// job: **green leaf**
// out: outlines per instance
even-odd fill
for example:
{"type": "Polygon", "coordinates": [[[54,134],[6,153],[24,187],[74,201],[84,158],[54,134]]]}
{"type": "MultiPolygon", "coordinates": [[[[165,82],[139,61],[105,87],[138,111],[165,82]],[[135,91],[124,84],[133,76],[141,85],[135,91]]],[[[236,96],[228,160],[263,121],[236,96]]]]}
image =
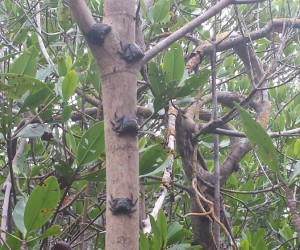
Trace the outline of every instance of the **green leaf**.
{"type": "Polygon", "coordinates": [[[285,236],[284,238],[287,240],[293,238],[294,231],[290,226],[286,225],[282,227],[282,230],[285,236]]]}
{"type": "MultiPolygon", "coordinates": [[[[170,164],[171,158],[167,157],[165,161],[158,167],[152,171],[139,176],[140,177],[144,177],[154,175],[160,172],[161,172],[170,164]]],[[[154,166],[156,166],[155,164],[154,166]]]]}
{"type": "Polygon", "coordinates": [[[16,59],[13,63],[10,68],[10,73],[14,73],[22,75],[26,75],[28,76],[35,77],[37,69],[38,51],[34,46],[32,46],[16,59]]]}
{"type": "Polygon", "coordinates": [[[294,150],[294,154],[297,159],[299,159],[300,155],[300,139],[297,139],[297,140],[294,145],[294,149],[292,150],[294,150]]]}
{"type": "Polygon", "coordinates": [[[41,105],[46,103],[50,96],[53,98],[54,98],[54,96],[51,90],[48,86],[45,85],[44,88],[28,96],[25,100],[19,113],[22,113],[26,111],[26,108],[28,108],[31,110],[41,105]]]}
{"type": "Polygon", "coordinates": [[[59,185],[57,180],[54,176],[50,176],[41,183],[37,185],[30,195],[27,202],[25,209],[24,216],[24,223],[26,228],[28,232],[39,228],[45,224],[49,220],[53,214],[58,203],[60,196],[60,192],[59,185]]]}
{"type": "Polygon", "coordinates": [[[78,145],[77,150],[76,158],[79,166],[89,163],[93,161],[99,157],[104,151],[104,125],[103,121],[97,123],[84,133],[78,145]]]}
{"type": "Polygon", "coordinates": [[[271,130],[275,132],[279,132],[283,130],[284,130],[285,126],[286,120],[284,116],[285,115],[279,115],[281,116],[277,116],[277,117],[273,124],[272,123],[272,128],[271,130]]]}
{"type": "Polygon", "coordinates": [[[162,241],[162,248],[164,249],[166,247],[167,241],[167,220],[162,209],[160,209],[160,210],[157,217],[157,225],[160,232],[161,237],[162,241]]]}
{"type": "MultiPolygon", "coordinates": [[[[35,32],[34,34],[33,32],[29,38],[28,33],[32,30],[25,26],[24,24],[17,33],[14,39],[13,43],[16,47],[17,46],[20,44],[24,44],[27,39],[29,47],[30,45],[29,41],[33,39],[31,38],[35,36],[35,32]]],[[[21,22],[27,23],[23,18],[23,21],[21,22]]]]}
{"type": "Polygon", "coordinates": [[[46,231],[41,235],[39,237],[28,240],[27,242],[38,241],[36,240],[41,240],[50,236],[56,236],[60,234],[61,232],[61,228],[62,230],[61,226],[57,225],[54,225],[50,227],[51,228],[46,229],[46,231]]]}
{"type": "Polygon", "coordinates": [[[252,119],[251,115],[237,104],[236,104],[238,111],[239,111],[241,120],[243,124],[244,131],[252,146],[253,148],[256,144],[258,148],[257,150],[257,154],[260,160],[276,173],[278,174],[279,172],[279,163],[277,157],[277,153],[271,139],[262,126],[252,119]]]}
{"type": "Polygon", "coordinates": [[[48,124],[44,124],[34,123],[33,124],[29,124],[24,128],[17,134],[17,137],[26,138],[35,138],[40,137],[46,132],[51,133],[50,129],[48,124]]]}
{"type": "Polygon", "coordinates": [[[241,241],[239,248],[240,246],[240,250],[249,250],[250,249],[250,245],[249,241],[245,239],[246,240],[241,241]]]}
{"type": "Polygon", "coordinates": [[[24,223],[24,212],[26,204],[24,199],[22,199],[18,201],[14,209],[13,214],[13,218],[14,222],[18,229],[22,234],[24,236],[25,236],[27,231],[26,230],[24,223]]]}
{"type": "Polygon", "coordinates": [[[159,96],[155,97],[153,105],[154,109],[154,113],[158,111],[167,106],[170,100],[174,98],[176,92],[176,88],[174,87],[169,87],[161,93],[160,94],[159,96]]]}
{"type": "Polygon", "coordinates": [[[165,53],[165,56],[163,62],[163,71],[165,75],[167,83],[173,82],[177,82],[178,84],[181,80],[184,72],[184,60],[182,47],[178,43],[174,43],[168,49],[165,53]]]}
{"type": "Polygon", "coordinates": [[[152,237],[153,242],[152,240],[153,246],[152,244],[152,249],[161,249],[162,245],[162,241],[160,232],[157,224],[154,218],[150,215],[149,215],[152,231],[154,235],[153,239],[152,237]]]}
{"type": "Polygon", "coordinates": [[[161,68],[158,67],[156,63],[152,62],[149,62],[148,67],[148,72],[151,89],[154,96],[156,96],[160,94],[165,88],[166,83],[163,72],[162,72],[161,68]]]}
{"type": "Polygon", "coordinates": [[[67,128],[68,133],[66,135],[66,139],[68,147],[73,151],[76,156],[77,153],[77,146],[75,138],[71,129],[69,128],[67,128]]]}
{"type": "Polygon", "coordinates": [[[183,225],[182,225],[178,222],[173,222],[175,223],[170,224],[168,228],[167,241],[167,246],[169,246],[180,242],[187,236],[188,236],[192,235],[191,231],[183,229],[183,225]]]}
{"type": "Polygon", "coordinates": [[[36,75],[36,79],[41,80],[39,81],[43,81],[46,78],[50,76],[50,75],[54,73],[54,67],[51,65],[45,65],[44,67],[40,67],[37,72],[36,75]]]}
{"type": "Polygon", "coordinates": [[[82,180],[86,180],[88,181],[100,183],[101,182],[105,182],[106,172],[105,173],[105,168],[101,169],[95,171],[91,173],[85,174],[82,175],[80,179],[82,180]]]}
{"type": "Polygon", "coordinates": [[[257,250],[267,250],[269,249],[266,243],[263,238],[261,238],[257,241],[254,241],[256,244],[254,248],[252,249],[257,250]]]}
{"type": "Polygon", "coordinates": [[[74,93],[76,89],[77,85],[78,78],[76,73],[74,70],[70,70],[67,74],[62,83],[62,93],[64,101],[68,101],[68,100],[74,93]]]}
{"type": "Polygon", "coordinates": [[[73,60],[71,56],[69,55],[67,56],[66,56],[65,60],[67,69],[68,71],[72,69],[73,65],[73,60]]]}
{"type": "Polygon", "coordinates": [[[63,55],[59,54],[56,59],[58,72],[59,77],[61,77],[66,76],[67,72],[68,72],[66,63],[65,58],[63,55]]]}
{"type": "Polygon", "coordinates": [[[97,64],[95,60],[93,59],[89,66],[89,70],[88,68],[87,73],[86,80],[85,78],[86,83],[92,83],[92,84],[96,91],[100,93],[101,92],[100,77],[97,64]]]}
{"type": "Polygon", "coordinates": [[[147,140],[145,136],[141,137],[138,143],[139,149],[143,149],[147,143],[147,140]]]}
{"type": "Polygon", "coordinates": [[[165,161],[166,157],[165,152],[161,145],[157,144],[146,148],[144,148],[142,157],[141,158],[139,162],[140,170],[140,177],[149,175],[150,174],[154,171],[165,161]]]}
{"type": "Polygon", "coordinates": [[[296,177],[298,177],[300,174],[300,161],[297,161],[296,165],[295,165],[292,177],[290,179],[290,183],[292,183],[296,177]]]}
{"type": "Polygon", "coordinates": [[[173,222],[175,223],[170,224],[168,228],[168,233],[167,237],[169,241],[175,234],[181,230],[182,230],[183,226],[184,225],[182,225],[177,222],[173,222]]]}
{"type": "Polygon", "coordinates": [[[22,239],[19,238],[19,232],[17,231],[12,234],[8,234],[6,231],[6,234],[10,235],[7,238],[6,243],[9,247],[8,249],[6,245],[2,245],[0,248],[2,250],[8,250],[17,249],[21,249],[21,245],[22,239]]]}
{"type": "Polygon", "coordinates": [[[147,236],[142,232],[140,233],[139,242],[139,250],[150,250],[149,242],[147,236]]]}
{"type": "Polygon", "coordinates": [[[206,69],[203,69],[198,73],[189,78],[185,81],[184,86],[180,87],[180,88],[176,93],[176,97],[183,97],[187,96],[191,94],[196,90],[198,89],[201,90],[206,83],[207,83],[211,73],[210,70],[206,69]]]}
{"type": "Polygon", "coordinates": [[[57,16],[60,26],[65,32],[70,28],[72,24],[71,19],[70,17],[72,16],[70,10],[70,8],[64,4],[63,3],[62,1],[58,1],[57,12],[57,16]]]}
{"type": "Polygon", "coordinates": [[[58,159],[57,160],[54,164],[54,167],[56,171],[66,179],[69,184],[70,178],[74,176],[75,172],[70,166],[68,166],[66,162],[62,160],[58,159]]]}
{"type": "Polygon", "coordinates": [[[8,80],[9,84],[6,85],[2,83],[0,86],[0,90],[6,90],[6,93],[9,98],[14,99],[20,99],[24,93],[28,92],[33,93],[34,93],[44,88],[45,88],[45,84],[42,82],[32,77],[24,75],[21,75],[13,73],[5,73],[1,74],[0,72],[0,76],[5,76],[8,80]]]}
{"type": "Polygon", "coordinates": [[[263,239],[266,233],[265,229],[263,228],[258,228],[252,236],[251,242],[257,242],[261,239],[263,239]]]}
{"type": "Polygon", "coordinates": [[[63,108],[61,117],[62,121],[63,122],[67,122],[69,120],[72,110],[69,105],[65,105],[63,108]]]}
{"type": "Polygon", "coordinates": [[[289,44],[286,46],[285,47],[283,51],[283,53],[287,56],[293,53],[294,53],[295,50],[298,45],[294,43],[290,44],[289,44]]]}
{"type": "Polygon", "coordinates": [[[183,243],[181,244],[177,244],[167,249],[170,250],[201,250],[202,248],[198,246],[192,246],[191,248],[191,245],[187,243],[183,243]]]}
{"type": "Polygon", "coordinates": [[[170,0],[157,0],[152,8],[153,12],[153,23],[156,24],[164,20],[168,15],[170,8],[170,0]]]}
{"type": "Polygon", "coordinates": [[[19,54],[22,53],[21,51],[19,52],[17,52],[9,54],[0,58],[0,62],[3,62],[9,60],[9,59],[14,57],[19,54]]]}
{"type": "Polygon", "coordinates": [[[233,56],[227,56],[224,61],[223,63],[226,70],[233,66],[234,62],[233,56]]]}

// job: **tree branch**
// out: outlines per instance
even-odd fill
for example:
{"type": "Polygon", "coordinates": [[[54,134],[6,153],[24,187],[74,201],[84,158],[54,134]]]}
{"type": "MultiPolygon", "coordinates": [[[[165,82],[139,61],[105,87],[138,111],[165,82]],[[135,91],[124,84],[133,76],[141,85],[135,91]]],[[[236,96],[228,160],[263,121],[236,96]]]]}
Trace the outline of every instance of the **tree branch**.
{"type": "Polygon", "coordinates": [[[220,12],[234,1],[231,0],[221,0],[200,16],[196,18],[179,29],[168,37],[162,41],[160,42],[151,49],[145,53],[145,57],[138,64],[142,65],[146,63],[153,58],[159,53],[166,49],[166,48],[174,42],[181,38],[201,24],[220,12]]]}
{"type": "Polygon", "coordinates": [[[84,0],[68,0],[68,4],[70,8],[72,13],[76,20],[76,22],[78,26],[83,33],[87,33],[91,28],[95,21],[89,9],[84,0]]]}

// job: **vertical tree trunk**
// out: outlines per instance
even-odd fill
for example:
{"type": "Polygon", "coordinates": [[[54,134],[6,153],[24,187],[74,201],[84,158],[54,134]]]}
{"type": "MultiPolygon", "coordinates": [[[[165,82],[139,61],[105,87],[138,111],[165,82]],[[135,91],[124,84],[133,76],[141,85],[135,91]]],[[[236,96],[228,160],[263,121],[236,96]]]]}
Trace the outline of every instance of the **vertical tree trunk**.
{"type": "MultiPolygon", "coordinates": [[[[115,59],[110,58],[112,64],[107,64],[107,60],[101,60],[100,65],[100,70],[102,77],[102,86],[105,129],[105,139],[107,166],[106,174],[107,182],[107,205],[106,244],[106,249],[112,250],[115,249],[138,249],[138,235],[139,229],[138,216],[138,204],[134,207],[137,211],[129,215],[113,215],[109,208],[113,198],[133,198],[134,202],[138,197],[139,191],[138,180],[138,157],[137,136],[127,135],[119,135],[113,131],[111,123],[115,118],[115,113],[119,116],[126,115],[136,115],[136,109],[137,105],[136,94],[137,70],[132,69],[121,59],[118,51],[114,52],[115,59]]],[[[110,46],[110,43],[115,42],[116,47],[121,43],[124,45],[135,42],[135,1],[131,0],[118,1],[112,0],[106,0],[104,8],[105,16],[103,22],[111,26],[112,30],[104,45],[110,46]]]]}
{"type": "MultiPolygon", "coordinates": [[[[111,31],[107,35],[103,44],[95,44],[90,40],[89,46],[100,70],[101,78],[103,105],[106,157],[107,205],[106,220],[106,249],[113,250],[138,249],[139,225],[139,212],[138,205],[134,203],[138,199],[139,191],[139,180],[137,135],[119,135],[114,131],[111,122],[115,121],[115,114],[119,117],[126,115],[136,115],[137,104],[136,93],[137,89],[136,85],[139,66],[129,64],[121,58],[121,44],[125,46],[135,41],[135,0],[129,0],[118,1],[114,0],[106,0],[104,3],[104,17],[103,22],[111,27],[111,31]],[[133,199],[134,208],[135,212],[127,214],[126,213],[114,214],[110,210],[113,200],[118,198],[133,199]]],[[[77,23],[83,33],[86,34],[92,31],[95,33],[92,28],[95,22],[84,0],[69,0],[68,2],[77,23]]]]}

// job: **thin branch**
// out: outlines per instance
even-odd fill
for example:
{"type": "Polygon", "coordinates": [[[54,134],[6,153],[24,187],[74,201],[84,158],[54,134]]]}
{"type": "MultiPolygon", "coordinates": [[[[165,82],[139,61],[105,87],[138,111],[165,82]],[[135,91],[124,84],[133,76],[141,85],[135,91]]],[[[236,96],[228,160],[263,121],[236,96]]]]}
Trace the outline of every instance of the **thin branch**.
{"type": "MultiPolygon", "coordinates": [[[[269,188],[258,190],[252,191],[234,190],[222,188],[219,189],[224,193],[224,192],[228,193],[243,194],[256,194],[268,192],[271,192],[282,187],[284,185],[282,184],[278,184],[269,188]]],[[[198,175],[198,177],[197,177],[201,183],[202,183],[206,186],[212,189],[216,188],[211,184],[203,179],[198,175]]]]}
{"type": "MultiPolygon", "coordinates": [[[[231,36],[227,39],[223,40],[219,43],[218,44],[217,48],[217,52],[219,52],[227,50],[231,48],[235,48],[238,45],[245,44],[243,43],[259,39],[265,37],[271,32],[273,28],[282,28],[283,26],[292,28],[296,28],[299,29],[300,27],[300,19],[286,18],[278,18],[269,22],[262,28],[255,31],[249,33],[245,33],[243,37],[243,35],[239,35],[231,36]]],[[[210,41],[207,44],[200,53],[204,56],[211,54],[213,50],[213,47],[210,41]]]]}
{"type": "Polygon", "coordinates": [[[4,243],[6,242],[6,235],[5,231],[7,230],[7,227],[9,215],[8,216],[9,211],[10,195],[12,187],[10,174],[9,173],[4,184],[2,188],[2,191],[4,191],[4,196],[2,208],[2,212],[1,217],[2,217],[1,222],[1,242],[4,243]]]}
{"type": "MultiPolygon", "coordinates": [[[[37,37],[38,39],[38,43],[44,57],[48,63],[49,65],[54,66],[53,62],[47,51],[42,38],[41,20],[40,8],[40,4],[38,1],[38,4],[36,6],[36,12],[37,10],[36,19],[37,27],[36,27],[38,35],[37,37]]],[[[52,68],[55,70],[55,67],[52,68]]]]}
{"type": "MultiPolygon", "coordinates": [[[[175,134],[175,127],[176,119],[178,112],[177,108],[176,110],[170,103],[169,107],[168,116],[169,117],[168,124],[167,140],[168,140],[167,144],[169,152],[167,157],[168,161],[168,163],[165,169],[164,168],[163,176],[161,182],[160,189],[160,193],[158,198],[151,213],[150,213],[153,218],[156,219],[159,211],[161,208],[167,194],[168,188],[172,182],[173,166],[175,155],[175,147],[176,143],[175,134]]],[[[150,222],[150,218],[148,215],[147,219],[143,220],[142,223],[143,227],[143,231],[146,233],[150,233],[152,229],[151,226],[150,222]]]]}
{"type": "MultiPolygon", "coordinates": [[[[224,135],[235,137],[247,138],[245,134],[241,132],[224,129],[220,128],[217,128],[212,131],[209,133],[224,135]]],[[[298,128],[294,129],[285,131],[277,132],[271,132],[267,134],[272,138],[287,136],[288,137],[295,136],[299,136],[300,132],[300,128],[298,128]]]]}
{"type": "MultiPolygon", "coordinates": [[[[214,196],[214,207],[215,215],[220,221],[220,205],[221,207],[220,200],[220,168],[219,145],[219,136],[218,134],[214,134],[213,139],[214,145],[213,149],[214,159],[214,179],[215,183],[214,196]]],[[[213,52],[211,55],[211,69],[212,73],[211,76],[212,88],[212,92],[213,106],[211,119],[215,121],[216,120],[218,119],[218,103],[216,79],[216,28],[214,25],[214,36],[212,40],[213,44],[213,52]]],[[[218,223],[214,223],[214,234],[216,242],[217,249],[221,248],[220,247],[220,226],[218,223]]],[[[216,24],[216,18],[215,16],[214,24],[216,24]]]]}
{"type": "Polygon", "coordinates": [[[297,211],[296,201],[295,200],[293,196],[293,194],[289,186],[285,185],[284,184],[283,188],[285,192],[289,210],[292,217],[292,221],[293,221],[296,233],[297,233],[298,239],[300,239],[300,217],[297,211]]]}
{"type": "Polygon", "coordinates": [[[179,29],[168,37],[162,41],[160,42],[151,49],[145,53],[145,57],[139,62],[140,65],[144,65],[147,62],[153,58],[160,52],[161,52],[174,42],[181,38],[201,24],[220,12],[234,1],[230,0],[221,0],[200,16],[196,18],[179,29]]]}
{"type": "MultiPolygon", "coordinates": [[[[80,231],[83,231],[84,233],[84,229],[87,224],[88,212],[88,206],[90,193],[90,189],[91,185],[90,181],[87,181],[85,192],[84,203],[83,205],[82,220],[80,224],[80,231]]],[[[83,232],[79,239],[79,243],[80,247],[79,248],[83,250],[89,249],[88,248],[88,244],[85,240],[85,235],[83,232]]],[[[88,167],[88,172],[91,173],[90,169],[92,168],[88,167]]]]}
{"type": "MultiPolygon", "coordinates": [[[[9,213],[9,207],[11,190],[13,186],[11,181],[11,177],[10,173],[9,173],[4,184],[3,185],[2,190],[4,193],[4,200],[2,208],[1,230],[1,239],[4,243],[6,240],[6,235],[5,231],[7,230],[8,219],[9,217],[8,211],[9,213]]],[[[22,138],[20,142],[20,144],[12,161],[12,165],[14,168],[17,167],[17,163],[20,157],[24,150],[26,143],[26,139],[22,138]]]]}

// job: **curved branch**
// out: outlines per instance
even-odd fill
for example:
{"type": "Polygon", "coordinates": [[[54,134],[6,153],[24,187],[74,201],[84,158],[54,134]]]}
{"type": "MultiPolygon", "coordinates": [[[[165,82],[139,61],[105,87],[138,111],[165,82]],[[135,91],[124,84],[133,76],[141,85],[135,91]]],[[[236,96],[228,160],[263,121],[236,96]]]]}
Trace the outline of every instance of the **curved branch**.
{"type": "MultiPolygon", "coordinates": [[[[244,34],[244,36],[242,35],[230,35],[225,39],[223,39],[218,43],[216,48],[217,52],[221,52],[245,43],[251,41],[259,39],[267,36],[271,31],[275,30],[280,33],[283,26],[293,28],[300,28],[300,19],[286,18],[277,18],[279,19],[274,19],[270,21],[262,28],[258,30],[244,34]]],[[[197,47],[196,47],[194,51],[199,51],[199,48],[201,48],[201,54],[202,56],[206,56],[212,53],[213,49],[213,46],[210,40],[205,40],[197,47]]]]}
{"type": "MultiPolygon", "coordinates": [[[[244,65],[249,77],[252,81],[254,89],[261,82],[261,78],[264,74],[261,66],[259,60],[252,49],[247,47],[244,43],[235,48],[236,52],[241,59],[244,65]]],[[[228,156],[221,166],[221,181],[223,185],[227,179],[231,174],[234,171],[236,163],[240,161],[242,157],[250,151],[251,147],[247,139],[240,139],[239,142],[233,145],[232,149],[228,156]]],[[[271,106],[270,102],[268,99],[267,91],[260,91],[260,95],[256,103],[260,105],[253,105],[256,112],[256,118],[259,123],[265,128],[266,128],[269,121],[269,118],[271,106]]]]}

